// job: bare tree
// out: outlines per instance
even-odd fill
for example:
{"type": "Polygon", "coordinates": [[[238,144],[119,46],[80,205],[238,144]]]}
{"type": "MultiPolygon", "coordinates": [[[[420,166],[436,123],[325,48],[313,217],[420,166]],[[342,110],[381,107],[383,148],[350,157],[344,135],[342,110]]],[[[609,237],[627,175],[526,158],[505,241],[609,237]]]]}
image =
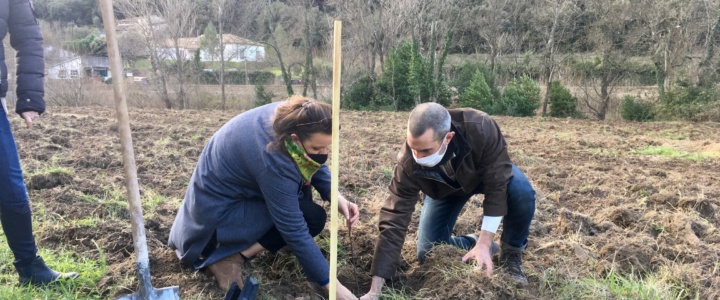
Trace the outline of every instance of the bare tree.
{"type": "Polygon", "coordinates": [[[292,96],[294,92],[292,88],[292,80],[289,69],[286,65],[283,59],[283,52],[281,49],[276,32],[279,29],[285,31],[280,22],[281,17],[278,9],[271,0],[268,0],[265,7],[265,11],[266,15],[263,21],[264,22],[264,26],[268,33],[265,37],[263,43],[273,49],[278,59],[283,80],[285,84],[288,96],[292,96]]]}
{"type": "Polygon", "coordinates": [[[495,71],[497,57],[501,55],[503,50],[509,38],[509,32],[503,27],[511,17],[508,11],[512,1],[498,0],[488,0],[479,5],[467,5],[463,12],[464,15],[462,24],[463,28],[466,33],[465,38],[470,40],[465,43],[474,45],[476,54],[483,49],[489,53],[489,63],[491,71],[495,71]]]}
{"type": "Polygon", "coordinates": [[[585,103],[587,107],[597,119],[602,120],[606,118],[611,99],[611,95],[621,78],[627,75],[627,67],[628,56],[623,51],[624,47],[629,47],[631,42],[637,41],[631,38],[629,33],[633,28],[632,20],[633,9],[639,9],[629,2],[621,1],[591,1],[589,7],[589,13],[597,17],[590,25],[590,34],[588,38],[595,48],[598,55],[595,60],[595,65],[590,73],[590,80],[585,80],[585,103]],[[606,18],[601,16],[613,16],[613,18],[606,18]],[[588,92],[591,88],[593,93],[588,92]]]}
{"type": "Polygon", "coordinates": [[[559,60],[561,62],[563,58],[559,59],[557,50],[559,42],[564,40],[565,34],[568,29],[568,24],[576,10],[576,5],[575,0],[552,0],[536,8],[541,12],[536,15],[537,19],[536,24],[543,24],[546,30],[541,32],[546,34],[544,40],[546,41],[544,51],[543,68],[543,72],[546,88],[542,108],[542,116],[546,116],[551,86],[559,60]]]}
{"type": "Polygon", "coordinates": [[[644,8],[637,10],[637,19],[641,20],[645,26],[641,27],[637,35],[642,41],[646,40],[650,49],[650,55],[656,70],[659,93],[661,96],[668,87],[674,72],[675,68],[685,64],[687,55],[691,50],[696,34],[690,20],[692,7],[686,5],[688,1],[676,0],[641,0],[637,5],[644,8]]]}
{"type": "Polygon", "coordinates": [[[185,89],[187,77],[187,71],[186,64],[188,55],[180,44],[180,39],[194,34],[195,26],[194,18],[196,17],[194,10],[196,5],[194,1],[184,0],[157,0],[158,12],[163,16],[167,23],[166,32],[174,48],[175,70],[178,82],[178,100],[182,105],[183,110],[189,108],[189,104],[185,89]]]}
{"type": "Polygon", "coordinates": [[[716,1],[702,0],[702,5],[700,10],[704,12],[703,29],[705,32],[705,53],[704,57],[699,65],[700,69],[698,73],[698,77],[694,81],[702,85],[711,85],[712,81],[711,78],[715,77],[718,69],[716,59],[716,49],[717,45],[720,41],[720,14],[720,5],[716,1]]]}
{"type": "Polygon", "coordinates": [[[157,76],[160,80],[160,96],[167,109],[173,108],[172,102],[169,96],[167,81],[167,71],[163,62],[158,54],[158,49],[163,38],[159,32],[165,28],[165,21],[156,16],[157,8],[151,2],[135,0],[120,0],[115,2],[121,12],[128,18],[135,18],[135,22],[130,30],[136,32],[142,37],[147,53],[149,53],[153,74],[157,76]]]}
{"type": "Polygon", "coordinates": [[[220,66],[220,71],[219,80],[221,87],[221,109],[225,111],[226,107],[225,70],[226,68],[225,45],[224,43],[225,19],[228,14],[228,11],[233,8],[228,5],[228,0],[212,0],[210,3],[213,12],[214,19],[218,24],[218,33],[220,66]]]}
{"type": "Polygon", "coordinates": [[[314,66],[314,56],[315,48],[319,41],[323,40],[323,37],[327,37],[329,32],[321,25],[320,18],[321,13],[315,5],[313,0],[299,0],[292,2],[293,7],[302,12],[302,31],[304,51],[305,57],[302,76],[303,90],[302,95],[306,97],[309,86],[313,93],[313,98],[317,98],[317,73],[314,66]]]}

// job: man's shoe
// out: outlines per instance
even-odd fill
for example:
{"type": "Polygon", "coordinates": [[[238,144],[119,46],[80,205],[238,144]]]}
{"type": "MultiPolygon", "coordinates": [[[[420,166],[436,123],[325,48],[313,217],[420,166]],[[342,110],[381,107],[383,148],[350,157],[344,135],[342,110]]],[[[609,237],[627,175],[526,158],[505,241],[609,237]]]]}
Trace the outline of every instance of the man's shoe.
{"type": "Polygon", "coordinates": [[[526,275],[524,273],[522,266],[522,261],[523,251],[518,248],[503,244],[502,251],[500,257],[499,264],[505,268],[512,279],[519,285],[526,286],[528,283],[526,275]]]}
{"type": "Polygon", "coordinates": [[[52,270],[45,264],[43,259],[38,255],[32,262],[27,265],[22,266],[14,265],[19,275],[19,283],[22,285],[30,284],[35,285],[40,285],[52,283],[64,279],[74,279],[78,277],[78,273],[74,272],[63,273],[52,270]]]}
{"type": "MultiPolygon", "coordinates": [[[[471,249],[476,245],[479,238],[477,235],[473,234],[468,234],[468,235],[461,236],[471,240],[471,243],[470,247],[471,249]]],[[[492,241],[490,249],[491,251],[491,256],[493,256],[499,252],[500,251],[500,247],[498,245],[495,241],[492,241]]]]}
{"type": "Polygon", "coordinates": [[[232,283],[236,282],[239,288],[243,289],[242,268],[245,259],[238,253],[223,259],[207,267],[207,268],[213,275],[216,279],[220,287],[224,291],[228,291],[232,283]]]}

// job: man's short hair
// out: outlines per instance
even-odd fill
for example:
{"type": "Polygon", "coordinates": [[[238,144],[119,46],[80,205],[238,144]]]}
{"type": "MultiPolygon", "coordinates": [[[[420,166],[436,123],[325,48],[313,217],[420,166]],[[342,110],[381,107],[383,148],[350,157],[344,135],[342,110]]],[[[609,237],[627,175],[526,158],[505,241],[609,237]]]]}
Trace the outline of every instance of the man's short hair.
{"type": "Polygon", "coordinates": [[[440,140],[450,131],[451,125],[451,118],[447,109],[440,104],[429,102],[427,103],[423,103],[415,107],[410,113],[408,123],[408,131],[414,138],[421,136],[429,129],[434,129],[434,140],[440,140]]]}

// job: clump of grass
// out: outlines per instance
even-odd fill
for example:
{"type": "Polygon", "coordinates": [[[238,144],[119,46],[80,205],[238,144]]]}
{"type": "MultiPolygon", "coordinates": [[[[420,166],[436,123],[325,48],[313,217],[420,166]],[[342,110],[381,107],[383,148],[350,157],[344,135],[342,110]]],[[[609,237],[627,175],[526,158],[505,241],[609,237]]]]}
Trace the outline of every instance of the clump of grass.
{"type": "Polygon", "coordinates": [[[394,170],[393,167],[387,166],[383,166],[381,169],[381,173],[382,171],[384,181],[389,183],[392,179],[394,170]]]}
{"type": "Polygon", "coordinates": [[[73,271],[79,273],[79,277],[74,280],[64,281],[45,286],[35,286],[29,285],[21,286],[17,285],[18,277],[13,265],[12,267],[13,256],[8,246],[4,235],[0,235],[0,284],[0,299],[105,299],[104,291],[98,289],[98,283],[107,271],[107,266],[102,249],[98,247],[99,259],[91,259],[84,255],[80,255],[71,251],[62,250],[56,251],[48,249],[40,249],[39,253],[50,267],[59,271],[73,271]]]}
{"type": "Polygon", "coordinates": [[[659,146],[647,146],[639,150],[632,151],[633,154],[663,156],[673,158],[698,162],[703,161],[709,158],[708,156],[703,154],[690,152],[682,151],[667,147],[659,146]]]}
{"type": "Polygon", "coordinates": [[[407,300],[418,299],[409,292],[404,289],[395,289],[385,286],[379,296],[379,300],[407,300]]]}
{"type": "Polygon", "coordinates": [[[662,269],[656,273],[649,274],[642,278],[633,274],[622,274],[613,269],[604,276],[593,276],[578,278],[562,278],[559,272],[551,268],[544,271],[541,277],[541,289],[544,294],[549,294],[555,299],[685,299],[693,297],[691,287],[684,285],[678,275],[667,268],[662,269]]]}

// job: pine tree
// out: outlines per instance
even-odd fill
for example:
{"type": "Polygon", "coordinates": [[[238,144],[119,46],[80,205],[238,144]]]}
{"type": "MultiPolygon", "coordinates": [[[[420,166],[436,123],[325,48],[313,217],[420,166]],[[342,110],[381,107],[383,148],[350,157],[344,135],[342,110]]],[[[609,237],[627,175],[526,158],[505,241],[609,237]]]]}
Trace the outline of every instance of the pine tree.
{"type": "Polygon", "coordinates": [[[463,107],[468,107],[478,109],[484,111],[489,114],[495,114],[495,102],[491,90],[486,81],[481,71],[478,70],[474,75],[470,85],[460,97],[460,105],[463,107]]]}

